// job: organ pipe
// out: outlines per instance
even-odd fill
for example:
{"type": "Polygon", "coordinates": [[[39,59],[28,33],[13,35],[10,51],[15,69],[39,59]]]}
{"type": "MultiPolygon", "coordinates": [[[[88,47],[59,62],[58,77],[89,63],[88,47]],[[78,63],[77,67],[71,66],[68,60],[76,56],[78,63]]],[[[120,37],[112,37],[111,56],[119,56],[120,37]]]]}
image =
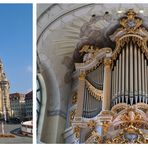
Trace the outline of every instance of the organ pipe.
{"type": "Polygon", "coordinates": [[[112,91],[113,105],[120,103],[126,103],[132,105],[136,103],[142,102],[145,103],[147,102],[146,98],[148,97],[148,69],[147,60],[142,52],[142,49],[139,49],[138,44],[137,44],[131,40],[130,41],[126,43],[125,48],[121,49],[121,51],[119,55],[119,58],[117,58],[116,63],[113,68],[112,73],[112,91]]]}
{"type": "Polygon", "coordinates": [[[145,80],[144,67],[144,56],[142,52],[141,56],[142,60],[142,66],[141,64],[142,68],[142,93],[144,96],[145,92],[145,80]]]}
{"type": "Polygon", "coordinates": [[[121,57],[121,53],[119,56],[119,87],[118,94],[121,95],[121,78],[122,80],[121,73],[121,61],[122,63],[121,57]]]}
{"type": "Polygon", "coordinates": [[[122,93],[124,96],[124,83],[125,85],[124,80],[125,82],[124,78],[125,70],[124,65],[125,51],[123,48],[122,53],[122,93]]]}
{"type": "Polygon", "coordinates": [[[119,76],[119,72],[118,74],[119,70],[119,60],[117,60],[116,63],[117,64],[116,71],[116,94],[118,97],[118,91],[119,87],[118,89],[119,76]]]}
{"type": "Polygon", "coordinates": [[[133,49],[132,42],[130,42],[130,57],[129,55],[130,59],[130,90],[129,93],[130,91],[130,96],[133,96],[133,49]]]}
{"type": "Polygon", "coordinates": [[[148,87],[147,83],[148,79],[147,76],[148,78],[147,65],[147,60],[145,58],[145,88],[146,98],[148,94],[148,87]]]}
{"type": "Polygon", "coordinates": [[[129,79],[128,81],[129,70],[128,72],[129,67],[127,66],[129,66],[129,62],[128,55],[129,54],[128,45],[126,45],[126,79],[125,84],[126,82],[125,89],[125,94],[128,95],[128,89],[129,85],[128,83],[129,79]]]}
{"type": "Polygon", "coordinates": [[[117,79],[116,75],[117,69],[116,71],[117,67],[115,65],[114,70],[114,79],[115,77],[114,82],[114,96],[117,96],[116,87],[116,77],[117,79]]]}
{"type": "Polygon", "coordinates": [[[141,89],[142,91],[141,86],[141,56],[140,49],[138,49],[138,79],[139,93],[141,99],[141,89]]]}
{"type": "Polygon", "coordinates": [[[114,70],[112,73],[112,96],[114,96],[114,70]]]}
{"type": "Polygon", "coordinates": [[[138,60],[137,53],[137,49],[135,44],[134,51],[134,73],[135,77],[134,80],[134,92],[137,96],[138,92],[138,77],[137,72],[138,74],[137,65],[138,67],[137,62],[137,58],[138,60]]]}

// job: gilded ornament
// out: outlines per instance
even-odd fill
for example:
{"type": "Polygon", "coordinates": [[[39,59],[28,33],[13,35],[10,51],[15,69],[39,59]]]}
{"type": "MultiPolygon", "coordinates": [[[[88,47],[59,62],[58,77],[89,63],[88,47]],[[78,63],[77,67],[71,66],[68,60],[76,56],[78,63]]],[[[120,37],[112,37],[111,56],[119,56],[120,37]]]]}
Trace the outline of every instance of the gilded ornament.
{"type": "Polygon", "coordinates": [[[94,129],[95,128],[97,123],[93,120],[90,120],[87,124],[87,125],[89,128],[93,128],[94,129]]]}
{"type": "Polygon", "coordinates": [[[74,131],[76,138],[79,138],[80,136],[80,128],[81,127],[78,126],[74,127],[74,131]]]}
{"type": "Polygon", "coordinates": [[[88,92],[98,100],[102,99],[103,97],[103,91],[98,89],[97,89],[86,80],[85,79],[86,85],[87,90],[88,88],[88,92]]]}
{"type": "Polygon", "coordinates": [[[103,132],[105,135],[108,131],[109,127],[110,126],[109,121],[104,121],[103,124],[103,132]]]}
{"type": "Polygon", "coordinates": [[[73,105],[77,103],[77,92],[73,95],[72,99],[72,103],[73,105]]]}
{"type": "Polygon", "coordinates": [[[112,60],[109,58],[105,58],[104,61],[104,65],[111,65],[112,64],[112,60]]]}
{"type": "Polygon", "coordinates": [[[77,110],[74,110],[70,112],[70,124],[71,124],[75,116],[75,111],[77,110]]]}

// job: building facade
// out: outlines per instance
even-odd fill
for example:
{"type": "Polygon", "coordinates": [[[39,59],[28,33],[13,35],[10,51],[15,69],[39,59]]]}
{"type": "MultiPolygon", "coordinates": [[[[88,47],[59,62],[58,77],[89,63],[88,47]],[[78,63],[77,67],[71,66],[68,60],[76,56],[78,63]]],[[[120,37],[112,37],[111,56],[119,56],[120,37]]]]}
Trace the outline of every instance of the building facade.
{"type": "Polygon", "coordinates": [[[11,94],[10,95],[10,101],[12,112],[12,117],[15,118],[13,117],[21,119],[25,117],[26,116],[25,109],[25,94],[15,93],[11,94]]]}
{"type": "Polygon", "coordinates": [[[9,118],[10,116],[11,118],[11,109],[9,97],[9,86],[10,88],[9,84],[9,81],[8,81],[4,72],[3,65],[2,61],[0,59],[0,119],[3,119],[8,120],[9,118]]]}
{"type": "Polygon", "coordinates": [[[38,9],[37,30],[38,28],[37,41],[37,53],[38,59],[37,64],[38,72],[37,76],[38,84],[37,96],[39,101],[38,106],[38,142],[49,143],[116,143],[148,143],[148,55],[148,24],[146,19],[148,15],[147,10],[147,5],[117,4],[48,4],[38,4],[38,9]]]}
{"type": "Polygon", "coordinates": [[[33,115],[33,95],[31,90],[30,92],[25,95],[25,108],[26,118],[31,120],[33,116],[32,113],[33,115]]]}

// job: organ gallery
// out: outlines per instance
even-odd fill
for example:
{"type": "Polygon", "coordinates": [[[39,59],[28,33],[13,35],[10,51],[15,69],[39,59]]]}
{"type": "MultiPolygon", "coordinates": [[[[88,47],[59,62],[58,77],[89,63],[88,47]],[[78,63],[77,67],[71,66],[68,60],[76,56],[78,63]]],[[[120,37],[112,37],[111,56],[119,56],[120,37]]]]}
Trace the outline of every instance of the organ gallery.
{"type": "Polygon", "coordinates": [[[135,13],[133,9],[129,9],[123,16],[119,18],[118,22],[115,27],[113,27],[107,35],[110,40],[106,40],[107,46],[101,46],[101,41],[97,38],[100,32],[93,30],[94,25],[98,18],[109,20],[109,15],[107,11],[104,16],[100,17],[93,15],[89,22],[82,26],[81,31],[81,39],[78,43],[73,55],[75,66],[74,71],[76,79],[74,80],[76,85],[73,88],[73,92],[71,101],[69,104],[68,116],[66,129],[64,133],[65,142],[68,143],[140,143],[148,143],[148,46],[148,31],[144,24],[144,20],[137,14],[135,13]],[[84,28],[88,27],[87,31],[90,30],[87,37],[84,28]]]}

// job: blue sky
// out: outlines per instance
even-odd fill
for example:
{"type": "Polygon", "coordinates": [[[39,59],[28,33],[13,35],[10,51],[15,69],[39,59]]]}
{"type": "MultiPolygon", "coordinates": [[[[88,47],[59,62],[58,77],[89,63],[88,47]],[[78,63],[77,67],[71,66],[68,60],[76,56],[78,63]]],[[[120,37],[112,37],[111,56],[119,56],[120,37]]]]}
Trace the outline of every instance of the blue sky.
{"type": "Polygon", "coordinates": [[[21,93],[25,93],[32,89],[32,5],[30,4],[0,4],[0,57],[2,61],[4,66],[4,70],[8,79],[10,83],[10,93],[18,92],[21,93]]]}

